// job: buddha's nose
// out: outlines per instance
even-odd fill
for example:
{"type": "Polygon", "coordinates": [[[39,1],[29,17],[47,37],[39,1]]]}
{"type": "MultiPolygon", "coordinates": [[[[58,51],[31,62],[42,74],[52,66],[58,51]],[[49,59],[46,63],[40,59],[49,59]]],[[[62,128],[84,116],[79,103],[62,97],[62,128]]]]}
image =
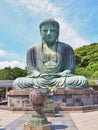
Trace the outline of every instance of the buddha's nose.
{"type": "Polygon", "coordinates": [[[48,30],[47,35],[50,35],[50,30],[48,30]]]}

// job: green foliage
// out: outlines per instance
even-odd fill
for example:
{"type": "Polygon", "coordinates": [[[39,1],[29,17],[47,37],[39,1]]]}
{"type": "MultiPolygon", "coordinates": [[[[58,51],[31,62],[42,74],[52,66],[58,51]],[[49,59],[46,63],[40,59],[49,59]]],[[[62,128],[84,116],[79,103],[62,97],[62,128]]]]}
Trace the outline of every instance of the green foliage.
{"type": "Polygon", "coordinates": [[[95,71],[92,75],[93,78],[98,78],[98,71],[95,71]]]}
{"type": "Polygon", "coordinates": [[[89,78],[98,78],[98,43],[94,43],[92,44],[83,46],[83,47],[78,48],[73,52],[75,52],[76,64],[76,74],[81,75],[83,75],[89,78]]]}
{"type": "Polygon", "coordinates": [[[6,91],[2,88],[0,88],[0,95],[4,94],[5,92],[6,91]]]}
{"type": "Polygon", "coordinates": [[[91,86],[96,84],[95,81],[92,80],[88,80],[89,85],[91,86]]]}
{"type": "Polygon", "coordinates": [[[26,70],[21,69],[17,67],[13,69],[14,79],[18,77],[23,77],[27,75],[26,70]]]}
{"type": "Polygon", "coordinates": [[[0,70],[0,80],[13,80],[17,78],[18,77],[22,77],[26,76],[27,72],[26,74],[26,70],[18,68],[18,67],[13,68],[13,69],[10,67],[5,67],[5,68],[0,70]]]}

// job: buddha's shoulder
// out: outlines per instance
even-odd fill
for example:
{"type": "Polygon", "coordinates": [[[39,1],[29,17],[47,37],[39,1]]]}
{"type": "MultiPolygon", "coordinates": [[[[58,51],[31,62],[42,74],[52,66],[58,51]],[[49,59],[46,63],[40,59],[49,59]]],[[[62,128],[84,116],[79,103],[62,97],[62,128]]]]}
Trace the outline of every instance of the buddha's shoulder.
{"type": "Polygon", "coordinates": [[[32,50],[30,51],[34,50],[38,50],[42,48],[42,44],[41,43],[37,43],[39,44],[34,45],[30,48],[27,50],[29,51],[32,50]]]}
{"type": "Polygon", "coordinates": [[[73,48],[68,44],[63,42],[59,42],[59,44],[58,44],[61,49],[67,49],[68,50],[69,49],[73,50],[73,48]]]}

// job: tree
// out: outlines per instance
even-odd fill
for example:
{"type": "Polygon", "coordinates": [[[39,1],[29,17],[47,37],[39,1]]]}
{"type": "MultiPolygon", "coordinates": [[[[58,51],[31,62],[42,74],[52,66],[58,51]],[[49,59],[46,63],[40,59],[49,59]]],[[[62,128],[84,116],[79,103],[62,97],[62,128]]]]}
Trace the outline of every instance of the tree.
{"type": "Polygon", "coordinates": [[[81,75],[83,75],[89,78],[91,77],[92,78],[98,78],[98,43],[94,43],[92,44],[83,46],[83,47],[78,48],[74,50],[75,54],[76,64],[76,74],[81,75]]]}
{"type": "Polygon", "coordinates": [[[26,69],[21,69],[17,67],[13,68],[13,69],[10,67],[5,67],[5,68],[0,70],[0,80],[13,80],[17,78],[18,77],[22,77],[26,76],[27,72],[26,73],[26,69]]]}
{"type": "Polygon", "coordinates": [[[18,77],[23,77],[27,75],[27,74],[26,70],[21,69],[17,67],[13,68],[14,79],[18,77]]]}

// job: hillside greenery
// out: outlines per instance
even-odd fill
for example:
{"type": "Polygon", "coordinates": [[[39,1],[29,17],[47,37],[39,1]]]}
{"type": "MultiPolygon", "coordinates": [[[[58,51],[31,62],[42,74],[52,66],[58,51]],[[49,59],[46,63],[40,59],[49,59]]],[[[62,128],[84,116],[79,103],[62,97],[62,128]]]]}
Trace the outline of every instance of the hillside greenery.
{"type": "Polygon", "coordinates": [[[78,48],[74,50],[75,54],[76,66],[76,74],[79,75],[83,75],[87,77],[88,78],[98,78],[98,43],[94,43],[92,44],[83,46],[83,47],[78,48]]]}
{"type": "Polygon", "coordinates": [[[9,67],[5,67],[5,68],[0,70],[0,80],[13,80],[17,78],[18,77],[23,77],[27,75],[26,69],[22,69],[17,67],[13,68],[9,67]]]}

